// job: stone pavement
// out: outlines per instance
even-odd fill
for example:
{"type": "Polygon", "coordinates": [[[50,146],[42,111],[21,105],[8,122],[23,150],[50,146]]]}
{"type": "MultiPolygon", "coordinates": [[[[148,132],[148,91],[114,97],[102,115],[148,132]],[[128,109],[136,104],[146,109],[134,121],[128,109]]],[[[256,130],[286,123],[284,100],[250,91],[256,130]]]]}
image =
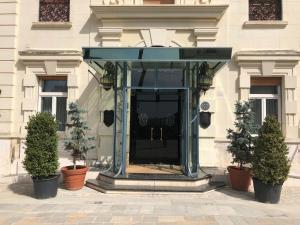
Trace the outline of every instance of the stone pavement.
{"type": "Polygon", "coordinates": [[[69,225],[73,224],[84,225],[90,224],[97,225],[130,225],[134,224],[155,225],[183,225],[187,224],[192,225],[300,225],[300,180],[296,180],[292,182],[297,185],[284,187],[281,201],[278,205],[264,204],[255,201],[253,197],[253,193],[243,193],[234,191],[227,187],[219,190],[201,194],[157,194],[153,193],[141,194],[102,194],[86,187],[79,191],[68,191],[60,188],[57,198],[45,200],[37,200],[31,197],[32,187],[30,184],[18,184],[8,185],[0,184],[0,225],[7,225],[11,224],[18,225],[62,224],[69,225]]]}

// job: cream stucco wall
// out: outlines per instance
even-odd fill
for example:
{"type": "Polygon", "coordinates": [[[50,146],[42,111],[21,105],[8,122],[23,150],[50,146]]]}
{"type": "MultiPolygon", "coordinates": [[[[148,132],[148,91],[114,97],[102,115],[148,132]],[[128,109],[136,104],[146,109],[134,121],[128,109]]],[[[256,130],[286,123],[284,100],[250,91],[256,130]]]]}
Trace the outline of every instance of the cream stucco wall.
{"type": "MultiPolygon", "coordinates": [[[[300,94],[300,68],[298,64],[300,40],[300,2],[296,0],[283,0],[283,21],[276,23],[248,23],[248,1],[233,0],[191,1],[176,1],[177,6],[170,12],[163,8],[147,11],[141,15],[132,13],[129,7],[119,13],[100,12],[99,6],[116,4],[115,1],[92,0],[90,5],[90,1],[71,0],[70,23],[52,23],[48,24],[38,23],[38,0],[0,0],[0,146],[0,159],[0,175],[12,175],[24,173],[21,163],[23,156],[24,127],[30,115],[38,109],[37,75],[68,75],[69,101],[77,100],[88,112],[86,116],[92,129],[91,134],[97,137],[97,150],[89,154],[90,159],[106,163],[111,161],[112,153],[112,127],[107,128],[103,123],[103,111],[113,109],[113,93],[102,89],[88,72],[88,66],[82,60],[80,53],[82,47],[105,46],[146,46],[157,45],[191,47],[233,47],[233,59],[216,74],[213,87],[199,101],[209,101],[211,106],[212,124],[208,129],[200,129],[200,164],[206,166],[227,166],[231,160],[226,151],[226,129],[233,126],[235,100],[246,99],[249,93],[249,76],[281,76],[286,83],[283,99],[284,130],[292,153],[299,142],[299,121],[300,105],[298,101],[300,94]],[[184,4],[191,5],[191,13],[186,12],[181,8],[184,4]],[[264,62],[270,62],[271,67],[266,66],[264,62]],[[270,57],[267,50],[273,50],[270,57]],[[264,74],[263,69],[270,71],[264,74]],[[250,51],[255,51],[254,56],[250,51]]],[[[61,166],[69,163],[68,155],[61,149],[61,166]]],[[[133,4],[141,5],[143,1],[124,1],[124,5],[133,4]]]]}

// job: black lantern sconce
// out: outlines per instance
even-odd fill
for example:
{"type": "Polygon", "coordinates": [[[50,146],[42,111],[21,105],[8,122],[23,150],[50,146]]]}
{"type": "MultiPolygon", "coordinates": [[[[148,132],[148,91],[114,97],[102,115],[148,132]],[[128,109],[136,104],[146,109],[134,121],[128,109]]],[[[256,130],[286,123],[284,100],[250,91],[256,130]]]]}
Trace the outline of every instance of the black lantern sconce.
{"type": "Polygon", "coordinates": [[[199,67],[198,69],[197,80],[197,89],[198,87],[199,91],[203,91],[205,93],[212,85],[214,76],[214,72],[212,68],[211,69],[209,65],[207,62],[203,62],[199,67]]]}
{"type": "Polygon", "coordinates": [[[104,64],[104,73],[102,77],[100,79],[100,83],[106,91],[112,88],[114,84],[114,79],[117,72],[116,70],[116,66],[111,62],[109,61],[104,64]]]}

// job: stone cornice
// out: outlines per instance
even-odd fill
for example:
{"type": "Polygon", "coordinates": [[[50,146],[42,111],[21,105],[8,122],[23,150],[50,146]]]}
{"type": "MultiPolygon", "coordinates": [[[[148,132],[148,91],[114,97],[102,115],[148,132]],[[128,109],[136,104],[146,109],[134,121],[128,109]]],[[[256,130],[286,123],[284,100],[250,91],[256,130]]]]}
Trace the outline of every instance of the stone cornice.
{"type": "Polygon", "coordinates": [[[27,65],[28,64],[34,64],[39,63],[45,61],[57,61],[66,64],[70,64],[74,65],[79,64],[82,60],[82,52],[77,50],[48,50],[33,49],[29,50],[19,51],[19,60],[23,62],[23,64],[27,65]]]}
{"type": "Polygon", "coordinates": [[[173,19],[185,19],[183,20],[192,19],[210,19],[219,20],[225,12],[228,7],[228,4],[218,5],[214,4],[206,5],[120,5],[110,5],[92,4],[90,7],[97,18],[102,20],[109,19],[111,20],[116,19],[173,19]]]}
{"type": "Polygon", "coordinates": [[[263,61],[272,61],[276,63],[277,64],[284,64],[292,66],[295,66],[300,60],[300,53],[299,51],[291,50],[253,50],[247,51],[240,51],[236,52],[234,56],[234,60],[240,65],[245,64],[253,64],[260,63],[263,61]]]}

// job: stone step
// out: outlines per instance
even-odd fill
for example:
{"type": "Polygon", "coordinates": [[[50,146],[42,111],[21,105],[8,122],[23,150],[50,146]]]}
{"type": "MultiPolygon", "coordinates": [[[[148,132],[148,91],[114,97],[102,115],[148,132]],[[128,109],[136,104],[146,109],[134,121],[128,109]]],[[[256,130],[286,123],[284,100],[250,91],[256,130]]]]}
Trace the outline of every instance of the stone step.
{"type": "Polygon", "coordinates": [[[107,173],[99,173],[97,180],[111,185],[124,186],[141,186],[145,187],[147,186],[154,187],[152,186],[169,187],[197,187],[201,185],[205,185],[210,183],[212,176],[208,174],[201,175],[201,177],[191,178],[192,177],[187,177],[183,175],[156,174],[129,174],[124,177],[114,177],[113,174],[107,173]]]}
{"type": "Polygon", "coordinates": [[[226,186],[225,183],[221,182],[212,182],[207,184],[203,184],[198,186],[189,187],[171,186],[151,185],[153,186],[147,185],[117,185],[105,182],[101,180],[95,179],[91,179],[86,181],[86,186],[101,192],[104,193],[139,193],[147,193],[151,192],[160,193],[179,193],[177,194],[184,193],[184,194],[191,193],[202,193],[210,191],[226,186]]]}

